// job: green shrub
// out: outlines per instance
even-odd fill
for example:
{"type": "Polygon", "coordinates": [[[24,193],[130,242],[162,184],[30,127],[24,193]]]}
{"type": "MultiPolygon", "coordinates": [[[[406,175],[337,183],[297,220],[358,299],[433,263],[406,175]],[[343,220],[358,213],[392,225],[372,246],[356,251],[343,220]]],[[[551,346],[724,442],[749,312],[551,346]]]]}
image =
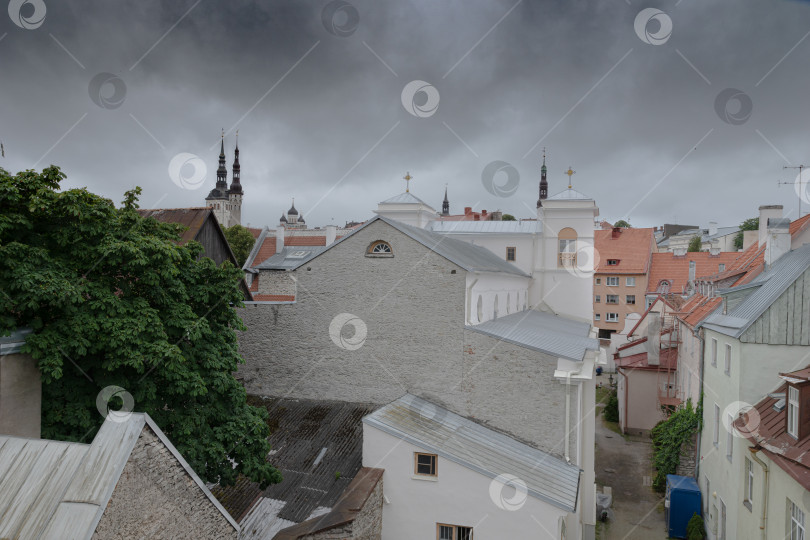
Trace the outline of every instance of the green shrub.
{"type": "Polygon", "coordinates": [[[619,412],[617,392],[614,389],[611,393],[608,399],[606,406],[604,410],[604,416],[605,420],[612,422],[619,422],[619,412]]]}
{"type": "Polygon", "coordinates": [[[687,525],[687,540],[705,540],[705,530],[703,518],[695,512],[687,525]]]}
{"type": "Polygon", "coordinates": [[[681,446],[700,430],[702,419],[702,407],[700,403],[697,409],[692,408],[691,400],[688,400],[685,405],[679,408],[665,420],[659,423],[652,429],[651,434],[653,446],[653,465],[656,470],[656,475],[653,481],[653,487],[656,491],[663,492],[666,488],[666,475],[675,473],[680,460],[681,446]]]}

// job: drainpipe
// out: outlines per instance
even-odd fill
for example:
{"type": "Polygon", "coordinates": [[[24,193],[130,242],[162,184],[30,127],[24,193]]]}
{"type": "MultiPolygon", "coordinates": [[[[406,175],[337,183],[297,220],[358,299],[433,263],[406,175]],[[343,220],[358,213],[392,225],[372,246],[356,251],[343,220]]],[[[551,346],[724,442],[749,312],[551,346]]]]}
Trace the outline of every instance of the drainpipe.
{"type": "Polygon", "coordinates": [[[761,466],[764,472],[763,493],[763,500],[761,522],[760,528],[762,540],[766,540],[766,526],[768,503],[768,490],[769,470],[768,466],[756,455],[762,449],[755,446],[749,448],[751,457],[761,466]]]}
{"type": "Polygon", "coordinates": [[[569,452],[570,438],[570,399],[571,377],[573,375],[580,375],[584,365],[584,360],[577,370],[571,370],[566,372],[566,394],[565,417],[565,433],[564,442],[565,446],[564,453],[564,457],[567,463],[571,463],[569,452]]]}
{"type": "MultiPolygon", "coordinates": [[[[702,400],[703,394],[704,364],[705,340],[701,333],[700,329],[695,329],[693,332],[695,336],[699,341],[700,345],[699,350],[699,400],[702,400]]],[[[700,458],[702,437],[702,429],[698,431],[696,443],[697,449],[696,447],[697,454],[696,459],[695,478],[699,480],[701,462],[700,458]]],[[[694,407],[698,407],[696,403],[694,407]]],[[[701,417],[701,424],[703,419],[701,417]]]]}
{"type": "Polygon", "coordinates": [[[478,281],[477,277],[467,288],[467,324],[471,326],[472,304],[472,299],[471,295],[472,289],[478,281]]]}

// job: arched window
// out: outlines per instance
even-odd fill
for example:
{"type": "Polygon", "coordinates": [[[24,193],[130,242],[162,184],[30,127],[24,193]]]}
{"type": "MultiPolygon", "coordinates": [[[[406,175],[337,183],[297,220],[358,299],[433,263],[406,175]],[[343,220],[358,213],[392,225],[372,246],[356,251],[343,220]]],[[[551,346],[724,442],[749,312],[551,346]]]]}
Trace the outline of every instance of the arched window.
{"type": "Polygon", "coordinates": [[[367,247],[366,254],[367,257],[393,257],[393,252],[391,247],[389,243],[381,240],[378,240],[373,242],[367,247]]]}
{"type": "Polygon", "coordinates": [[[577,234],[575,230],[571,228],[563,228],[558,235],[559,246],[558,267],[571,268],[576,266],[577,238],[577,234]]]}
{"type": "Polygon", "coordinates": [[[506,310],[507,314],[511,313],[511,298],[510,293],[507,293],[506,306],[506,310]]]}
{"type": "Polygon", "coordinates": [[[483,303],[482,296],[480,295],[478,296],[477,307],[477,316],[478,322],[482,322],[483,320],[483,303]]]}
{"type": "Polygon", "coordinates": [[[493,316],[493,320],[498,318],[499,310],[498,301],[498,297],[499,296],[495,295],[494,302],[493,316]]]}
{"type": "Polygon", "coordinates": [[[661,280],[658,285],[657,292],[666,294],[670,292],[671,282],[667,280],[661,280]]]}

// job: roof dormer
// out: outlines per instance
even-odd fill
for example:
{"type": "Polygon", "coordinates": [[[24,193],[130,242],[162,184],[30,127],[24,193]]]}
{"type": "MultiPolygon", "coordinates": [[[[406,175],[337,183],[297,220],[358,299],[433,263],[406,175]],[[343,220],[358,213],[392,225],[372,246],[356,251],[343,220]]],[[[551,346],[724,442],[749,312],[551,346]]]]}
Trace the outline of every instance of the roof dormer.
{"type": "Polygon", "coordinates": [[[779,376],[787,382],[785,394],[786,407],[785,430],[787,434],[797,440],[802,440],[810,434],[810,367],[788,373],[783,373],[779,376]]]}

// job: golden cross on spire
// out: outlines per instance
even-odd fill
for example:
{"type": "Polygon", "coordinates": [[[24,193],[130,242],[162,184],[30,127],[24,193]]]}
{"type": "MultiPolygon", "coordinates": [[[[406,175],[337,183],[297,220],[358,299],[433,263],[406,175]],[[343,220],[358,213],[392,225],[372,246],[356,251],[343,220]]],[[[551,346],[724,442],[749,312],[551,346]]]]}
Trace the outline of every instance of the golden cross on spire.
{"type": "Polygon", "coordinates": [[[409,183],[412,178],[409,173],[407,171],[405,177],[402,178],[406,180],[406,192],[409,192],[409,183]]]}
{"type": "Polygon", "coordinates": [[[566,174],[567,174],[569,178],[569,183],[568,188],[571,189],[572,187],[572,181],[571,179],[572,175],[576,173],[576,171],[574,171],[569,165],[569,169],[563,173],[566,174]]]}
{"type": "Polygon", "coordinates": [[[222,128],[221,137],[224,141],[224,128],[222,128]]]}

